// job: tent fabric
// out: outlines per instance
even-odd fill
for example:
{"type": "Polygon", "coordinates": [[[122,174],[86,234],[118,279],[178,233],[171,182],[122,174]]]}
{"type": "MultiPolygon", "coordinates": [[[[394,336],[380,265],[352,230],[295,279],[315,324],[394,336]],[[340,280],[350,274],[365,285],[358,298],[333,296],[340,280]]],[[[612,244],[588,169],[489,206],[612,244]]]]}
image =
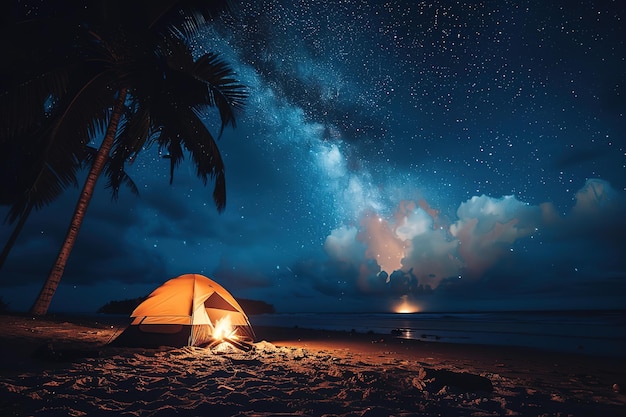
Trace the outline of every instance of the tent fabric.
{"type": "Polygon", "coordinates": [[[219,320],[229,319],[238,337],[250,342],[254,341],[255,336],[247,316],[233,296],[219,284],[203,275],[195,274],[186,274],[169,280],[152,292],[131,314],[133,320],[129,328],[116,339],[118,345],[147,347],[146,344],[155,344],[180,346],[182,341],[186,338],[186,345],[197,346],[211,341],[213,332],[219,320]]]}

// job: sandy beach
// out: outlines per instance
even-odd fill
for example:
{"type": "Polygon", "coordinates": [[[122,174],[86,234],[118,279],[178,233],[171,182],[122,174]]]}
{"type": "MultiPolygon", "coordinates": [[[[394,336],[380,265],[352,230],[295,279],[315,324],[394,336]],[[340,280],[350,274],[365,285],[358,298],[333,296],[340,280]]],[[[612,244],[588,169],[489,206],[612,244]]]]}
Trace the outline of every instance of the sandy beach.
{"type": "Polygon", "coordinates": [[[431,343],[400,339],[387,335],[272,327],[254,327],[258,339],[250,351],[244,352],[223,344],[211,350],[191,347],[150,349],[113,347],[108,345],[125,327],[124,323],[105,318],[97,321],[77,317],[37,318],[15,315],[0,315],[0,416],[357,416],[626,416],[626,356],[610,357],[556,353],[515,347],[431,343]]]}

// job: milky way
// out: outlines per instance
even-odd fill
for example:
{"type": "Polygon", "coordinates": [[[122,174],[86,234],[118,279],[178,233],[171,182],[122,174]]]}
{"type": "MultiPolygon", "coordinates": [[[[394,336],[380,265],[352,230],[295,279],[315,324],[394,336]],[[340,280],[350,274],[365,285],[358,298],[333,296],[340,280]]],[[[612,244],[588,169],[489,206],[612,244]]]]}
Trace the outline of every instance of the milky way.
{"type": "MultiPolygon", "coordinates": [[[[228,206],[224,214],[218,216],[192,167],[182,166],[171,188],[167,183],[167,168],[154,149],[147,149],[132,169],[142,197],[125,196],[116,204],[109,204],[105,189],[90,212],[64,280],[67,285],[58,298],[68,300],[81,289],[93,292],[92,281],[107,282],[102,298],[127,298],[180,273],[197,272],[212,276],[240,296],[265,299],[284,311],[319,310],[387,310],[404,300],[426,309],[557,307],[569,308],[620,305],[626,295],[626,261],[619,259],[624,252],[626,168],[625,118],[626,53],[623,5],[618,1],[581,2],[445,1],[273,1],[241,2],[232,15],[212,25],[193,42],[196,52],[219,51],[249,88],[250,97],[236,129],[226,131],[219,143],[227,165],[228,206]]],[[[64,225],[50,226],[51,213],[66,213],[73,197],[67,197],[31,222],[6,269],[30,282],[42,281],[64,225]],[[34,256],[42,258],[40,267],[23,265],[34,256]]]]}

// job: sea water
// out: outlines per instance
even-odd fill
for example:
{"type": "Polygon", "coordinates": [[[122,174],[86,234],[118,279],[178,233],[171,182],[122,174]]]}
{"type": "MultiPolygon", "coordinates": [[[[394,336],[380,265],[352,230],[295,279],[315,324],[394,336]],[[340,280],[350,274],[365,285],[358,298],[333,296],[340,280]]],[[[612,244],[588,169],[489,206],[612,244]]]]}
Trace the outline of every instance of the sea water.
{"type": "Polygon", "coordinates": [[[626,310],[611,311],[543,311],[456,313],[413,313],[407,314],[387,313],[308,313],[259,315],[250,317],[251,325],[266,326],[292,327],[385,334],[396,337],[436,342],[521,346],[548,350],[610,356],[626,356],[626,310]]]}

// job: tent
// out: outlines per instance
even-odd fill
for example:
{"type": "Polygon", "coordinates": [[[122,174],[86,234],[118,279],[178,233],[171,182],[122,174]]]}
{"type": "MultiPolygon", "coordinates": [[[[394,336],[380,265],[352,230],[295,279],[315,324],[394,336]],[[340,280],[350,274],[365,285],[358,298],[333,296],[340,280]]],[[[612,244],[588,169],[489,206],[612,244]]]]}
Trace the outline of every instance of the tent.
{"type": "Polygon", "coordinates": [[[112,344],[116,345],[142,347],[175,346],[200,346],[209,344],[217,338],[231,338],[253,343],[255,337],[248,318],[238,303],[230,293],[214,281],[200,274],[186,274],[169,280],[152,292],[131,314],[133,320],[131,324],[112,344]]]}

